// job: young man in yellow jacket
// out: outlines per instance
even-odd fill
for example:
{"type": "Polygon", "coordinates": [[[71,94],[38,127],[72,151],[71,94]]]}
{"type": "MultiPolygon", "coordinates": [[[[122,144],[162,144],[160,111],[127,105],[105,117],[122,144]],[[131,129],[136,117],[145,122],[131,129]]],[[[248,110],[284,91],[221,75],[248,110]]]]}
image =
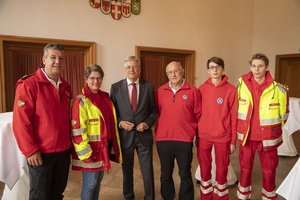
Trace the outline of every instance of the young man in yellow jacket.
{"type": "Polygon", "coordinates": [[[288,99],[287,92],[284,86],[274,81],[268,69],[269,60],[264,54],[258,53],[253,55],[250,61],[250,72],[244,75],[239,79],[238,92],[238,116],[237,137],[240,144],[240,179],[237,191],[237,195],[238,199],[251,199],[251,176],[254,158],[257,149],[260,158],[262,173],[262,199],[277,199],[275,191],[276,186],[275,181],[276,169],[278,165],[277,147],[282,143],[282,127],[286,121],[288,116],[288,99]]]}

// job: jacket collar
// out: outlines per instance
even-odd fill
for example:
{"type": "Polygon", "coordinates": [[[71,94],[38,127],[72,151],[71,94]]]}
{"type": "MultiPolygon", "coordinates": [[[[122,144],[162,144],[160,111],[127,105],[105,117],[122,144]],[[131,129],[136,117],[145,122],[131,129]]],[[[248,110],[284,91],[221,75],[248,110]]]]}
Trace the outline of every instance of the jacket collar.
{"type": "MultiPolygon", "coordinates": [[[[186,81],[184,81],[184,83],[180,88],[180,89],[176,91],[179,92],[177,91],[183,90],[190,89],[190,84],[186,81]]],[[[162,89],[168,90],[171,90],[172,92],[172,89],[169,84],[169,82],[165,83],[162,87],[161,85],[162,89]]]]}
{"type": "Polygon", "coordinates": [[[207,79],[206,83],[212,85],[216,87],[219,87],[225,85],[228,81],[228,76],[227,75],[223,75],[222,78],[221,83],[220,81],[219,85],[215,86],[212,82],[212,78],[207,79]]]}
{"type": "MultiPolygon", "coordinates": [[[[36,80],[41,83],[50,84],[51,84],[50,82],[45,75],[44,72],[42,72],[41,68],[38,68],[35,74],[36,74],[36,80]]],[[[68,95],[71,96],[70,87],[70,86],[64,79],[60,77],[61,83],[59,89],[59,94],[61,94],[66,90],[64,89],[69,88],[68,95]]]]}
{"type": "MultiPolygon", "coordinates": [[[[250,70],[250,72],[242,76],[242,80],[247,84],[250,84],[251,83],[251,79],[253,76],[252,72],[250,70]]],[[[270,72],[268,71],[267,70],[266,75],[265,79],[266,83],[267,86],[271,85],[274,81],[270,72]]]]}

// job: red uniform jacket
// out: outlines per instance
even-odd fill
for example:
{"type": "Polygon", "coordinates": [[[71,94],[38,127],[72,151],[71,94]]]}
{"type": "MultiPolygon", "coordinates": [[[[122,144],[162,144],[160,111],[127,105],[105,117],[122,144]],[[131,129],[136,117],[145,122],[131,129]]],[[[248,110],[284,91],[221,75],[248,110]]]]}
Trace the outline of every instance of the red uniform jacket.
{"type": "Polygon", "coordinates": [[[48,153],[61,152],[70,149],[72,146],[70,134],[70,106],[71,92],[69,84],[65,80],[61,79],[62,82],[59,87],[59,91],[51,84],[39,67],[39,69],[33,74],[22,78],[17,82],[13,114],[13,130],[19,147],[22,153],[27,157],[31,156],[34,152],[39,151],[42,153],[48,153]]]}

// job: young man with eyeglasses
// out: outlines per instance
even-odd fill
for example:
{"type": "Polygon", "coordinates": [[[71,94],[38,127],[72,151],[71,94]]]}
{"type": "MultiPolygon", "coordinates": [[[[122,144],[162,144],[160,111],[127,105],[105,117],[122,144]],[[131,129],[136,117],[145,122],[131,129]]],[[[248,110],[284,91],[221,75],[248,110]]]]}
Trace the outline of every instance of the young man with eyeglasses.
{"type": "Polygon", "coordinates": [[[161,195],[164,200],[173,200],[175,197],[175,189],[173,177],[174,164],[175,158],[178,166],[180,179],[179,200],[194,200],[194,190],[191,171],[193,141],[196,135],[196,129],[200,114],[200,105],[199,92],[194,86],[189,84],[184,78],[184,69],[180,62],[173,61],[166,66],[166,71],[169,81],[158,89],[157,97],[159,116],[156,128],[156,143],[161,165],[161,195]]]}
{"type": "Polygon", "coordinates": [[[200,167],[201,176],[200,189],[200,195],[202,200],[221,199],[228,199],[228,188],[227,177],[230,154],[235,151],[237,116],[237,99],[236,88],[228,82],[228,78],[224,73],[225,71],[223,58],[213,57],[207,61],[207,71],[210,77],[199,87],[201,102],[201,110],[202,110],[200,119],[198,123],[198,156],[200,167]],[[215,152],[215,156],[216,172],[215,183],[212,179],[211,168],[212,170],[212,155],[211,153],[214,146],[215,152]]]}
{"type": "Polygon", "coordinates": [[[277,199],[277,196],[275,192],[276,187],[275,183],[276,169],[278,165],[277,147],[282,144],[282,127],[286,121],[288,116],[288,100],[287,91],[284,86],[274,81],[269,71],[268,70],[269,60],[266,55],[259,53],[253,55],[250,61],[250,72],[244,75],[239,79],[238,92],[238,97],[239,101],[238,106],[238,124],[237,135],[240,146],[240,178],[237,190],[237,195],[238,199],[251,199],[251,177],[254,159],[256,151],[258,151],[262,172],[262,199],[277,199]]]}

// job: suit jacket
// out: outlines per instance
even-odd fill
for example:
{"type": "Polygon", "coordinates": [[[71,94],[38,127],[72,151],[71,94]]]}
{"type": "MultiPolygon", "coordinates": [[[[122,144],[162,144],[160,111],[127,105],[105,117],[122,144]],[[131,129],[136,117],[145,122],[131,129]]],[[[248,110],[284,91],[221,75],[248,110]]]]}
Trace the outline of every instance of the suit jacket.
{"type": "Polygon", "coordinates": [[[135,114],[132,110],[128,91],[127,78],[113,84],[111,88],[110,95],[111,99],[115,106],[117,115],[118,124],[119,126],[120,121],[128,121],[134,123],[135,127],[131,131],[127,131],[119,127],[119,132],[122,146],[127,148],[131,145],[134,138],[134,134],[136,133],[139,135],[142,142],[144,146],[149,146],[153,144],[152,132],[151,128],[155,122],[158,116],[155,98],[155,93],[154,86],[150,83],[146,81],[142,80],[139,81],[139,92],[138,103],[137,108],[135,114]],[[141,122],[145,122],[150,128],[141,133],[136,130],[136,126],[138,126],[141,122]]]}

